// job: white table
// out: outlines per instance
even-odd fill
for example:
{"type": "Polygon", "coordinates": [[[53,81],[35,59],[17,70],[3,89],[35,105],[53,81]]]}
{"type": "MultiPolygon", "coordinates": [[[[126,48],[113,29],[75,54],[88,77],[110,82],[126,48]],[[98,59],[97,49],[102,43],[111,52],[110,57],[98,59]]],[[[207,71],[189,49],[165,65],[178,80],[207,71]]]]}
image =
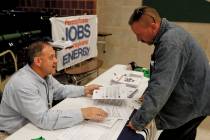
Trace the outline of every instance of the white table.
{"type": "MultiPolygon", "coordinates": [[[[8,137],[6,140],[29,140],[33,138],[36,138],[41,136],[45,138],[45,140],[57,140],[58,136],[62,134],[63,132],[67,130],[68,129],[52,130],[54,131],[43,130],[37,127],[30,123],[29,123],[8,137]]],[[[117,64],[112,67],[108,70],[103,73],[98,77],[94,80],[89,83],[90,84],[96,83],[97,84],[106,85],[110,85],[110,79],[113,77],[114,73],[121,74],[119,73],[129,72],[127,71],[126,70],[126,66],[124,65],[117,64]]],[[[69,109],[70,107],[74,107],[89,106],[93,105],[93,100],[89,98],[85,97],[81,97],[79,98],[68,98],[64,100],[52,108],[53,109],[69,109]]],[[[97,130],[106,131],[106,137],[102,137],[105,139],[114,140],[116,140],[127,120],[118,120],[114,125],[112,128],[108,128],[100,126],[94,126],[99,128],[97,130]]],[[[126,105],[132,110],[135,103],[135,98],[139,98],[147,86],[147,81],[148,81],[147,77],[142,79],[142,83],[138,88],[138,90],[134,98],[126,100],[126,105]]],[[[77,125],[70,128],[73,129],[79,126],[77,125]]],[[[83,125],[87,122],[83,122],[83,123],[78,125],[83,125]]]]}

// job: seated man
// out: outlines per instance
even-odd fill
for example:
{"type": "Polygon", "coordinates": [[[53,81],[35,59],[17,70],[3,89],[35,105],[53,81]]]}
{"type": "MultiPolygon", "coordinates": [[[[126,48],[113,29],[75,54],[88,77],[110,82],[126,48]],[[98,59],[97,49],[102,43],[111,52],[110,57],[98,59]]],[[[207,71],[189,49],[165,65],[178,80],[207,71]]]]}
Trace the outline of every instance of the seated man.
{"type": "Polygon", "coordinates": [[[88,119],[96,121],[101,121],[105,119],[107,115],[105,111],[99,108],[94,107],[90,107],[78,109],[60,110],[53,110],[49,108],[51,108],[53,99],[57,100],[68,97],[88,96],[92,94],[93,90],[98,88],[99,85],[80,86],[68,85],[64,85],[58,82],[51,74],[54,74],[56,71],[56,67],[57,61],[56,57],[55,52],[52,47],[48,42],[38,41],[31,44],[28,49],[28,64],[22,68],[12,76],[6,85],[4,91],[0,107],[0,131],[10,134],[14,132],[18,129],[25,125],[26,123],[30,122],[40,128],[50,130],[65,128],[70,127],[81,122],[85,119],[88,119]]]}

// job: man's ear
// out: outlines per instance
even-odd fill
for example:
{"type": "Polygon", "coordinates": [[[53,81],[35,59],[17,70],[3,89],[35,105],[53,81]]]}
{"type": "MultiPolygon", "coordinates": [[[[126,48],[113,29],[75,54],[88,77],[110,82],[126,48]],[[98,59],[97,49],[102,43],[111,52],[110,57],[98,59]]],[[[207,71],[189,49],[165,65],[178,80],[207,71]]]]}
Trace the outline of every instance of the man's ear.
{"type": "Polygon", "coordinates": [[[41,58],[39,57],[35,57],[34,60],[34,64],[38,66],[41,66],[41,58]]]}
{"type": "Polygon", "coordinates": [[[150,23],[152,24],[150,25],[153,30],[155,30],[157,28],[156,23],[152,22],[154,23],[150,23]]]}
{"type": "Polygon", "coordinates": [[[158,29],[158,27],[156,23],[151,23],[150,27],[151,27],[153,32],[156,33],[158,29]]]}

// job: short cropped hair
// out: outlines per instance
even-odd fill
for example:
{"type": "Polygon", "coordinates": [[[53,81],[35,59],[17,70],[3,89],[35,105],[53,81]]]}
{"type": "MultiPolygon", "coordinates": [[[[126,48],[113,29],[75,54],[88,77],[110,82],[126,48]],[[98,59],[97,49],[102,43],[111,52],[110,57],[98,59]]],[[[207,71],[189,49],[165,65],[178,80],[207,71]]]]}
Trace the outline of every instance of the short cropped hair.
{"type": "Polygon", "coordinates": [[[34,58],[40,55],[45,45],[51,45],[46,41],[35,41],[37,42],[33,42],[27,49],[27,62],[30,66],[31,65],[34,63],[34,58]]]}
{"type": "Polygon", "coordinates": [[[129,19],[129,20],[128,24],[131,25],[135,22],[139,21],[142,16],[142,15],[146,15],[152,18],[153,18],[154,22],[160,22],[161,20],[161,18],[159,14],[156,9],[153,8],[148,6],[144,6],[142,7],[136,8],[133,12],[129,19]]]}

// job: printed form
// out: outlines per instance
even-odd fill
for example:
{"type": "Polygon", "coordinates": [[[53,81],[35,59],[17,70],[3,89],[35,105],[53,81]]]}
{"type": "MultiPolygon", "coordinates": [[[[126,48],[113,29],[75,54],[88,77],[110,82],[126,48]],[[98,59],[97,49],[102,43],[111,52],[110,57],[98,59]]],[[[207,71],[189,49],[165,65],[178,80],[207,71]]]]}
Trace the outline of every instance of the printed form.
{"type": "Polygon", "coordinates": [[[59,135],[57,139],[60,140],[100,140],[102,136],[106,133],[106,130],[102,131],[102,129],[94,126],[80,125],[76,125],[78,126],[75,126],[71,128],[66,129],[64,132],[59,135]]]}

